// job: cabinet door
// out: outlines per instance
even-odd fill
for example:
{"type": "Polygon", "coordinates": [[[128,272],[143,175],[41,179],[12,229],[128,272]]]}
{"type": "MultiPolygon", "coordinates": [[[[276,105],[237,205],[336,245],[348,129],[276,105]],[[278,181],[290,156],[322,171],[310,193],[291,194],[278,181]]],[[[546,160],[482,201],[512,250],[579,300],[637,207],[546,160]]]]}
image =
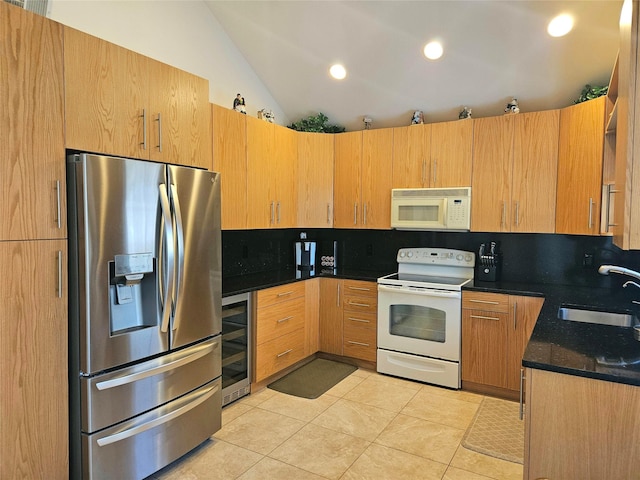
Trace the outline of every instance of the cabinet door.
{"type": "Polygon", "coordinates": [[[297,188],[298,196],[297,207],[298,211],[297,224],[299,228],[329,228],[333,226],[333,187],[334,165],[334,135],[304,132],[297,132],[298,148],[298,159],[297,188]]]}
{"type": "Polygon", "coordinates": [[[367,130],[363,132],[362,153],[362,228],[377,229],[390,229],[392,172],[392,159],[393,129],[379,129],[377,130],[367,130]]]}
{"type": "Polygon", "coordinates": [[[297,226],[297,156],[297,132],[291,129],[273,124],[274,144],[274,155],[272,162],[271,182],[275,193],[273,199],[276,203],[275,208],[275,221],[273,226],[280,228],[291,228],[297,226]]]}
{"type": "Polygon", "coordinates": [[[432,124],[423,124],[394,128],[393,132],[392,188],[421,188],[429,186],[430,176],[431,134],[432,124]]]}
{"type": "Polygon", "coordinates": [[[338,279],[320,278],[320,317],[319,340],[319,350],[323,352],[339,355],[343,355],[343,322],[342,295],[343,281],[338,279]]]}
{"type": "Polygon", "coordinates": [[[518,296],[509,296],[510,316],[509,334],[507,346],[507,381],[506,388],[517,391],[520,389],[520,373],[522,366],[522,358],[528,342],[539,315],[544,299],[540,297],[518,296]]]}
{"type": "Polygon", "coordinates": [[[212,170],[213,162],[212,158],[211,109],[209,99],[209,81],[179,69],[178,74],[179,107],[177,111],[177,118],[176,127],[179,132],[177,142],[179,155],[178,164],[212,170]]]}
{"type": "Polygon", "coordinates": [[[461,361],[463,381],[505,388],[507,375],[505,346],[507,341],[507,333],[509,314],[505,313],[480,310],[462,309],[462,357],[461,361]]]}
{"type": "Polygon", "coordinates": [[[512,146],[514,126],[514,116],[504,116],[477,119],[473,119],[473,162],[471,216],[471,231],[499,232],[510,231],[511,184],[512,178],[512,146]]]}
{"type": "Polygon", "coordinates": [[[556,233],[594,235],[599,234],[600,208],[601,203],[604,119],[605,96],[562,109],[560,115],[560,129],[558,163],[557,203],[556,212],[556,233]]]}
{"type": "Polygon", "coordinates": [[[0,405],[0,479],[39,478],[68,479],[68,396],[67,331],[66,240],[49,241],[0,242],[0,264],[12,275],[0,282],[0,300],[3,310],[0,322],[2,330],[0,341],[0,390],[3,396],[0,405]]]}
{"type": "Polygon", "coordinates": [[[247,136],[247,184],[248,206],[247,229],[261,229],[275,226],[276,213],[275,190],[271,180],[274,167],[273,163],[274,153],[274,136],[273,132],[274,124],[255,118],[246,116],[247,136]]]}
{"type": "Polygon", "coordinates": [[[16,240],[40,238],[66,238],[65,154],[64,147],[62,31],[61,25],[3,2],[0,9],[0,96],[2,103],[0,110],[0,126],[2,133],[0,144],[0,197],[3,212],[0,216],[0,240],[16,240]]]}
{"type": "Polygon", "coordinates": [[[431,158],[430,187],[448,187],[471,186],[472,166],[473,126],[474,119],[467,119],[463,121],[446,122],[431,124],[431,158]]]}
{"type": "Polygon", "coordinates": [[[222,174],[221,187],[221,221],[223,230],[230,230],[245,229],[247,225],[247,156],[246,133],[246,115],[213,104],[212,109],[213,126],[214,162],[213,169],[222,174]]]}
{"type": "Polygon", "coordinates": [[[305,281],[305,343],[305,356],[312,355],[319,351],[320,307],[320,278],[316,278],[305,281]]]}
{"type": "Polygon", "coordinates": [[[555,227],[557,167],[559,124],[559,109],[541,112],[520,114],[515,117],[513,176],[512,182],[511,231],[522,233],[554,233],[555,227]]]}
{"type": "Polygon", "coordinates": [[[134,158],[148,158],[152,149],[150,134],[152,112],[148,108],[149,99],[148,86],[149,81],[147,57],[71,28],[65,26],[64,37],[65,118],[67,148],[134,158]]]}
{"type": "Polygon", "coordinates": [[[335,139],[334,210],[334,228],[357,228],[361,223],[360,211],[362,207],[361,202],[362,148],[362,131],[336,134],[335,139]]]}

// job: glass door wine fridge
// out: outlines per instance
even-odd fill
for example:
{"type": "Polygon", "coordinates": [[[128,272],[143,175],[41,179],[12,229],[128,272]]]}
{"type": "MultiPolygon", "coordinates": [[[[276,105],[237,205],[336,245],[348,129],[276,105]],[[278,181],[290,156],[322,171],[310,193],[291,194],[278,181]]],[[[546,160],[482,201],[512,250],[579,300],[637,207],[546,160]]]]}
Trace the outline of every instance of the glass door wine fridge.
{"type": "Polygon", "coordinates": [[[250,316],[249,293],[236,295],[222,298],[222,405],[224,406],[250,393],[250,316]]]}

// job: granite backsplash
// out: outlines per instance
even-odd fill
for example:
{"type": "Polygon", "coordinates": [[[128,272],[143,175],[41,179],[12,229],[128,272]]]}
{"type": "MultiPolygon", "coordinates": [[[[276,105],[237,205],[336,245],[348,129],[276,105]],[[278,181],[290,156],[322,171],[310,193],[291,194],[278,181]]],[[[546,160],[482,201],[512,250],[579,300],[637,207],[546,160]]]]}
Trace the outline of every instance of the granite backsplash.
{"type": "Polygon", "coordinates": [[[598,266],[605,263],[625,266],[636,270],[640,269],[640,252],[625,252],[613,245],[611,237],[600,237],[552,234],[523,234],[460,232],[425,232],[386,230],[310,229],[272,229],[264,230],[222,231],[223,278],[249,274],[294,268],[294,243],[299,240],[301,232],[306,232],[308,240],[318,241],[318,255],[333,252],[333,241],[337,242],[338,269],[348,269],[395,272],[397,268],[396,257],[398,249],[405,247],[434,247],[459,249],[477,253],[480,244],[493,241],[497,242],[502,253],[502,280],[509,282],[536,283],[600,287],[614,287],[622,284],[627,278],[618,275],[604,276],[597,273],[598,266]]]}

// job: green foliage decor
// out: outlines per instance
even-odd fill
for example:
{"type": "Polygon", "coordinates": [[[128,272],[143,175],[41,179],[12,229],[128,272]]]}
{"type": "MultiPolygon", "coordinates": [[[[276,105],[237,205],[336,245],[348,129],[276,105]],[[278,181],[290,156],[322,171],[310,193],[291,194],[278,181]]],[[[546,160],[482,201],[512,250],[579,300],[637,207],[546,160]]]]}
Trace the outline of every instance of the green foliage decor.
{"type": "Polygon", "coordinates": [[[328,125],[326,124],[328,117],[322,113],[320,113],[314,117],[313,115],[295,122],[287,127],[297,131],[323,133],[341,133],[345,131],[344,127],[337,125],[328,125]]]}
{"type": "Polygon", "coordinates": [[[607,94],[608,90],[608,86],[591,86],[588,83],[582,91],[580,97],[573,103],[577,104],[589,100],[594,99],[607,94]]]}

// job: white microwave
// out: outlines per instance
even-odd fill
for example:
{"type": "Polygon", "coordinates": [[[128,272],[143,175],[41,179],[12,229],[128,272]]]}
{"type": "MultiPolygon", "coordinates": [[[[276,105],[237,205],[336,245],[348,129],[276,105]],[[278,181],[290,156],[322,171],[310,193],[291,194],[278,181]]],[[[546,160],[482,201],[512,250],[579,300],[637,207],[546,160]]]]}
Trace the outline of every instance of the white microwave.
{"type": "Polygon", "coordinates": [[[471,187],[457,187],[453,188],[392,189],[391,210],[391,227],[396,229],[411,230],[441,230],[466,231],[470,230],[471,187]]]}

